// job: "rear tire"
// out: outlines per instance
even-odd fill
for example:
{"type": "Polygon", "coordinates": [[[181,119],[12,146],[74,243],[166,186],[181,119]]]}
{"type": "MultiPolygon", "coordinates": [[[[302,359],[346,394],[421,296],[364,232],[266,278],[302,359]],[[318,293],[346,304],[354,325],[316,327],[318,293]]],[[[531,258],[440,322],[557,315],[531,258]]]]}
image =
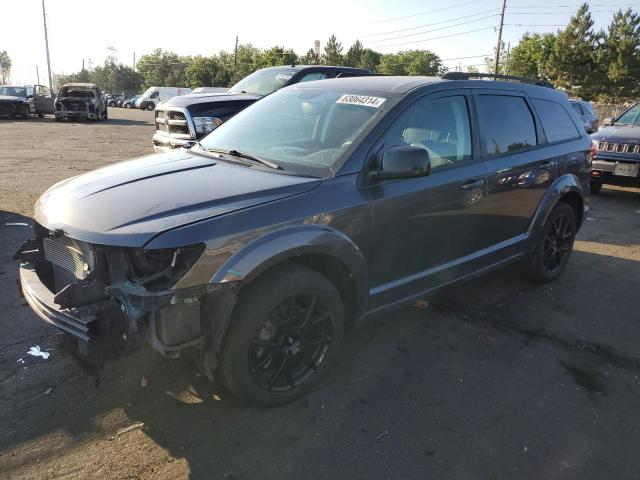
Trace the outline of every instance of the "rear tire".
{"type": "Polygon", "coordinates": [[[241,295],[222,349],[219,370],[226,386],[238,399],[267,406],[273,406],[289,402],[309,391],[327,369],[339,349],[344,329],[344,310],[340,296],[333,283],[316,271],[294,264],[287,264],[269,271],[250,285],[241,295]]]}
{"type": "Polygon", "coordinates": [[[590,183],[590,190],[591,194],[595,195],[599,194],[603,184],[602,182],[598,181],[591,180],[590,183]]]}
{"type": "Polygon", "coordinates": [[[554,208],[550,214],[543,228],[537,245],[525,263],[524,272],[528,279],[535,283],[546,283],[554,280],[560,275],[567,265],[574,243],[576,231],[576,223],[575,212],[571,206],[561,201],[554,208]]]}
{"type": "Polygon", "coordinates": [[[29,119],[30,115],[30,108],[28,104],[25,105],[25,110],[23,116],[24,119],[27,120],[29,119]]]}

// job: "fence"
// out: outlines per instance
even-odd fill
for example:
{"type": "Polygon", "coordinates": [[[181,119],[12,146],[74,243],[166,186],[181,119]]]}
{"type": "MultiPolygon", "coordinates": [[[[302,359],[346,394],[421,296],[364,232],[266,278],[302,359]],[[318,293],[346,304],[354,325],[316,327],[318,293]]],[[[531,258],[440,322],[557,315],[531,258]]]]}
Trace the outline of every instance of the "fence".
{"type": "Polygon", "coordinates": [[[630,104],[616,104],[618,105],[610,104],[601,104],[593,103],[596,115],[600,123],[601,124],[604,119],[610,117],[617,117],[632,105],[630,104]]]}

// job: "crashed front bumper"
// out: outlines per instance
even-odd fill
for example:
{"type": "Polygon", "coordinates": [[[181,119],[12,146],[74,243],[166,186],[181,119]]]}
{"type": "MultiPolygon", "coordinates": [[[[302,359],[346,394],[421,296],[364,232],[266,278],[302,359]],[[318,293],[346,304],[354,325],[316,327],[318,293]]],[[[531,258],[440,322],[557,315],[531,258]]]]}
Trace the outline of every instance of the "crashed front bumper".
{"type": "Polygon", "coordinates": [[[21,264],[19,272],[20,289],[23,296],[34,312],[43,320],[85,342],[89,342],[89,324],[97,319],[96,313],[88,309],[81,310],[77,309],[63,309],[54,302],[54,295],[40,280],[34,268],[27,264],[21,264]]]}
{"type": "Polygon", "coordinates": [[[57,118],[65,119],[68,118],[91,119],[96,119],[98,114],[85,111],[69,111],[63,110],[61,111],[56,111],[54,115],[57,118]]]}

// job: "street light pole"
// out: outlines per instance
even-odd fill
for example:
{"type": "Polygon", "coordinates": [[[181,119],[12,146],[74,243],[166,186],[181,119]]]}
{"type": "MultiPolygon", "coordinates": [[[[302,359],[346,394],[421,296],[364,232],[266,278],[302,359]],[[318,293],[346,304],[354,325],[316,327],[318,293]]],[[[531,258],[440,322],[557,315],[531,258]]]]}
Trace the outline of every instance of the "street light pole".
{"type": "Polygon", "coordinates": [[[48,71],[49,89],[53,92],[52,83],[52,76],[51,71],[50,60],[48,40],[47,26],[46,21],[45,0],[42,0],[43,19],[44,27],[45,44],[46,50],[47,63],[48,71]]]}

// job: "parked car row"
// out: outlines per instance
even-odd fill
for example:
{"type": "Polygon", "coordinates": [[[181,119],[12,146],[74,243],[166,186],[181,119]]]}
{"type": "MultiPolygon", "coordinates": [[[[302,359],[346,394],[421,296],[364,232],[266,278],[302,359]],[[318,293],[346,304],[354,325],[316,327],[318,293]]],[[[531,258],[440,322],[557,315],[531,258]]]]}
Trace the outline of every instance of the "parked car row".
{"type": "MultiPolygon", "coordinates": [[[[190,349],[207,377],[219,376],[236,397],[265,405],[284,404],[309,390],[336,357],[346,325],[412,302],[432,291],[517,261],[533,282],[550,282],[566,268],[576,235],[588,211],[588,192],[595,147],[565,94],[543,84],[507,76],[500,82],[475,80],[483,75],[457,72],[439,78],[379,76],[329,67],[282,67],[256,72],[222,95],[185,96],[160,104],[155,121],[170,138],[192,140],[183,148],[112,165],[53,185],[35,204],[34,236],[17,251],[21,291],[36,314],[75,340],[78,351],[91,356],[103,349],[124,351],[145,341],[170,359],[190,349]]],[[[618,121],[636,122],[634,112],[618,121]]],[[[157,89],[135,102],[144,102],[156,93],[157,89]]]]}

